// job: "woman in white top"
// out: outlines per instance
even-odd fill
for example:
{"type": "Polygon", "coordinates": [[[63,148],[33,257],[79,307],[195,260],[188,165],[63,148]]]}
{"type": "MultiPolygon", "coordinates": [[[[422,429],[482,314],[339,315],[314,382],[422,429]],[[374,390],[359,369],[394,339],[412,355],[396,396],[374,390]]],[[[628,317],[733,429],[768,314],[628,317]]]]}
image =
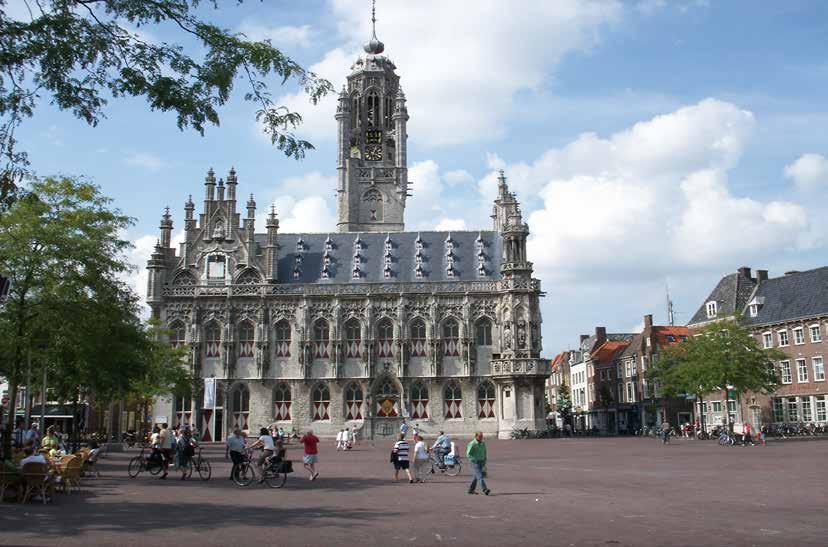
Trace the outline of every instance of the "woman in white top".
{"type": "Polygon", "coordinates": [[[415,435],[414,438],[416,442],[414,449],[414,462],[416,482],[424,482],[426,474],[429,468],[429,462],[428,449],[423,437],[419,435],[415,435]]]}
{"type": "Polygon", "coordinates": [[[257,466],[259,467],[260,471],[266,459],[274,454],[275,446],[272,436],[267,428],[260,428],[260,438],[248,447],[252,450],[261,447],[263,451],[257,462],[257,466]]]}

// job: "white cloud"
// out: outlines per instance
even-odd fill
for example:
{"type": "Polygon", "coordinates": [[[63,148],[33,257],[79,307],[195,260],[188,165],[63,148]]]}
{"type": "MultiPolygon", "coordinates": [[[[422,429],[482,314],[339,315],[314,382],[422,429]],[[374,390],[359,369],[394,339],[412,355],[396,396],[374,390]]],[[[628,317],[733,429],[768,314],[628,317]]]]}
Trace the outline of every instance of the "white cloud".
{"type": "Polygon", "coordinates": [[[447,184],[454,186],[466,184],[474,182],[474,178],[468,171],[461,169],[457,170],[446,172],[443,178],[447,184]]]}
{"type": "Polygon", "coordinates": [[[136,167],[153,172],[160,171],[165,165],[163,161],[156,155],[148,153],[133,153],[125,158],[124,161],[128,166],[136,167]]]}
{"type": "MultiPolygon", "coordinates": [[[[790,202],[763,202],[731,195],[727,183],[727,172],[737,164],[756,123],[752,114],[723,101],[708,99],[638,123],[607,138],[590,133],[584,134],[568,145],[547,151],[536,162],[506,166],[511,186],[527,204],[531,231],[530,252],[541,278],[575,279],[654,278],[683,267],[706,268],[731,265],[732,261],[758,259],[796,244],[809,224],[807,210],[790,202]]],[[[478,183],[481,195],[490,200],[496,190],[496,176],[492,171],[478,183]]],[[[489,165],[500,166],[503,162],[493,155],[489,165]]]]}
{"type": "Polygon", "coordinates": [[[466,222],[462,219],[445,218],[441,218],[439,222],[435,225],[434,229],[438,231],[459,231],[468,229],[466,222]]]}
{"type": "MultiPolygon", "coordinates": [[[[602,29],[620,20],[622,4],[616,0],[600,1],[558,0],[554,2],[523,3],[506,18],[502,17],[505,4],[496,0],[477,0],[472,10],[465,3],[428,0],[409,2],[391,0],[381,3],[376,33],[386,46],[385,54],[394,60],[409,101],[409,133],[420,142],[435,146],[496,138],[503,133],[508,123],[515,95],[520,92],[537,90],[567,53],[587,50],[599,42],[602,29]]],[[[361,52],[360,47],[370,36],[370,22],[365,2],[361,0],[333,0],[331,5],[341,33],[341,43],[311,69],[331,81],[339,90],[350,66],[361,52]]],[[[334,115],[336,94],[326,97],[319,108],[310,108],[304,95],[290,94],[279,101],[300,112],[306,121],[301,134],[319,142],[336,137],[334,115]]]]}
{"type": "Polygon", "coordinates": [[[807,191],[817,190],[823,187],[828,187],[828,160],[824,155],[813,153],[806,153],[801,156],[794,162],[786,166],[784,170],[785,177],[793,180],[795,184],[800,190],[807,191]]]}
{"type": "Polygon", "coordinates": [[[311,46],[312,31],[310,25],[269,27],[252,21],[245,21],[239,26],[238,31],[246,35],[248,39],[256,41],[270,40],[275,46],[284,47],[300,47],[305,48],[311,46]]]}
{"type": "Polygon", "coordinates": [[[312,196],[297,200],[289,196],[282,196],[275,200],[276,210],[280,217],[280,224],[279,231],[287,233],[314,232],[336,232],[336,218],[334,213],[326,200],[318,196],[312,196]]]}
{"type": "MultiPolygon", "coordinates": [[[[151,256],[159,239],[159,235],[146,234],[138,237],[132,241],[133,247],[128,251],[126,256],[127,262],[133,266],[135,270],[123,275],[124,281],[128,283],[139,299],[141,304],[141,316],[145,319],[149,318],[150,310],[146,303],[146,298],[148,278],[147,263],[151,256]]],[[[173,233],[171,247],[178,250],[180,245],[184,240],[184,230],[173,233]]]]}

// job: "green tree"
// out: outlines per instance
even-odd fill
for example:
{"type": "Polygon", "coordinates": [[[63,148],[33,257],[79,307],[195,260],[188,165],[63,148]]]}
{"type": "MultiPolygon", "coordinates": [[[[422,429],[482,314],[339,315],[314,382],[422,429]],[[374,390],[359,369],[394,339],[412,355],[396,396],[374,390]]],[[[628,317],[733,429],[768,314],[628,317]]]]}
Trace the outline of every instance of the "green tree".
{"type": "MultiPolygon", "coordinates": [[[[739,396],[747,392],[762,393],[773,393],[777,384],[777,378],[773,362],[785,358],[785,354],[777,349],[761,349],[751,331],[734,319],[709,324],[698,336],[694,336],[681,343],[662,350],[657,361],[648,369],[646,376],[667,396],[695,395],[701,404],[706,395],[717,390],[733,391],[739,396]]],[[[725,411],[725,424],[729,426],[729,413],[725,411]]]]}
{"type": "MultiPolygon", "coordinates": [[[[7,272],[12,281],[9,297],[0,314],[0,373],[9,380],[10,409],[14,407],[28,352],[34,349],[41,358],[55,367],[53,377],[64,375],[88,383],[102,380],[109,375],[93,368],[86,360],[97,351],[105,355],[111,351],[101,338],[97,338],[98,348],[92,346],[101,317],[108,319],[115,314],[109,308],[123,296],[118,279],[131,268],[123,259],[123,252],[131,245],[120,237],[132,221],[117,210],[110,209],[110,200],[100,194],[97,187],[81,180],[70,178],[34,180],[24,196],[0,217],[0,271],[7,272]],[[82,365],[87,367],[82,374],[73,372],[82,365]],[[46,349],[41,348],[38,340],[47,340],[46,349]],[[65,365],[75,368],[58,368],[65,365]]],[[[8,453],[10,439],[8,435],[4,440],[4,453],[8,453]]],[[[13,426],[13,412],[6,423],[8,432],[13,426]]]]}
{"type": "Polygon", "coordinates": [[[570,423],[572,408],[571,396],[569,387],[564,380],[557,392],[556,401],[557,411],[560,413],[563,424],[570,423]]]}
{"type": "Polygon", "coordinates": [[[219,125],[219,109],[229,101],[236,82],[245,86],[244,99],[257,105],[256,117],[279,150],[298,159],[314,146],[294,135],[302,116],[282,105],[275,104],[269,90],[269,80],[300,86],[314,103],[333,89],[330,83],[305,69],[268,41],[250,41],[243,35],[219,27],[198,16],[201,3],[219,7],[219,0],[23,0],[29,15],[20,21],[9,17],[6,0],[0,0],[0,153],[5,164],[0,169],[0,201],[7,200],[26,171],[28,157],[17,145],[15,132],[25,119],[31,117],[44,99],[93,126],[103,118],[109,98],[144,97],[152,110],[175,112],[179,129],[190,127],[203,134],[207,124],[219,125]],[[140,30],[156,28],[178,34],[175,42],[153,42],[140,30]]]}

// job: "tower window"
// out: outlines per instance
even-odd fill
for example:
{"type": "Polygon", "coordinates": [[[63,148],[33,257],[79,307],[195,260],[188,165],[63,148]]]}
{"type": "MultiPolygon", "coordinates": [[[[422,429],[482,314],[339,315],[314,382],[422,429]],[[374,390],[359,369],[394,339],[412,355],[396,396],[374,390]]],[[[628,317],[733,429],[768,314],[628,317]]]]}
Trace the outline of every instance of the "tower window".
{"type": "Polygon", "coordinates": [[[376,93],[372,92],[367,96],[366,113],[366,117],[367,125],[370,127],[379,125],[379,115],[380,105],[379,98],[376,93]]]}

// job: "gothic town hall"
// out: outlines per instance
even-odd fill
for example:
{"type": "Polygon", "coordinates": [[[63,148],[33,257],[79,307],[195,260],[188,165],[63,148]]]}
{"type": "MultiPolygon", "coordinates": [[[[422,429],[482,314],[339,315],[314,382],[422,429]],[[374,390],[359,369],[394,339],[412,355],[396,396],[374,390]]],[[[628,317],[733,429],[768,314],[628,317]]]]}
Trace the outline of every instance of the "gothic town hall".
{"type": "Polygon", "coordinates": [[[280,233],[277,212],[271,209],[262,234],[254,226],[256,204],[251,195],[244,218],[237,211],[238,176],[234,169],[219,180],[210,168],[204,183],[204,205],[197,218],[192,198],[184,206],[185,240],[177,250],[171,247],[172,220],[168,212],[162,217],[159,242],[149,260],[148,302],[154,315],[170,330],[170,344],[190,347],[190,367],[209,389],[195,398],[159,398],[153,411],[174,424],[191,423],[207,442],[220,440],[236,426],[248,431],[275,424],[288,431],[310,429],[327,437],[355,424],[364,436],[389,436],[405,417],[431,435],[440,429],[454,435],[467,435],[476,430],[506,438],[514,427],[536,429],[544,422],[544,381],[549,365],[541,356],[540,280],[534,279],[525,248],[529,229],[502,172],[490,230],[405,232],[404,211],[410,188],[407,176],[407,107],[397,70],[374,33],[362,58],[357,59],[337,101],[338,228],[330,233],[280,233]]]}

